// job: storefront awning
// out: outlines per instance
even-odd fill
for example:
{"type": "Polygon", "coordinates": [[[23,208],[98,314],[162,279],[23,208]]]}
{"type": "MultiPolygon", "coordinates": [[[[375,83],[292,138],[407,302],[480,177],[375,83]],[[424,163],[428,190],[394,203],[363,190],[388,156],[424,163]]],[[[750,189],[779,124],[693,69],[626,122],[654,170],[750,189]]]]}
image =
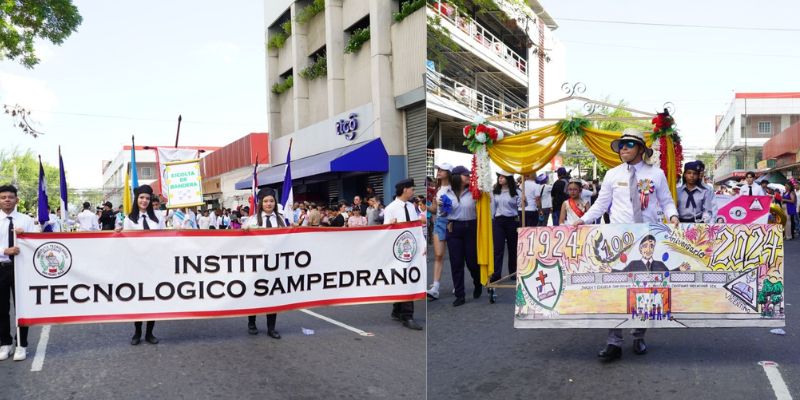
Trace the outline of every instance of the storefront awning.
{"type": "MultiPolygon", "coordinates": [[[[326,173],[367,172],[388,172],[388,154],[380,138],[369,141],[333,150],[297,160],[292,160],[291,165],[292,179],[298,179],[326,173]]],[[[268,168],[258,173],[257,177],[259,185],[267,185],[283,181],[285,172],[285,162],[268,168]]],[[[238,181],[235,186],[236,190],[249,189],[252,184],[252,178],[238,181]]]]}

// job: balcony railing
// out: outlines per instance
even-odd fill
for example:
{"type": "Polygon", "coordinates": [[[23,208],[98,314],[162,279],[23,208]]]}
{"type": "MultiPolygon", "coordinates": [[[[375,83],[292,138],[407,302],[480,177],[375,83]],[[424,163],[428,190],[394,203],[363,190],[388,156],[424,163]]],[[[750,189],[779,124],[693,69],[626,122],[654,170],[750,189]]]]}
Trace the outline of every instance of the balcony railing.
{"type": "MultiPolygon", "coordinates": [[[[509,113],[521,107],[506,103],[480,92],[433,70],[427,68],[426,73],[426,90],[431,93],[441,97],[453,100],[484,116],[490,116],[502,113],[509,113]]],[[[514,129],[521,131],[529,130],[527,120],[528,114],[524,112],[518,112],[506,115],[507,118],[517,120],[507,122],[513,125],[514,129]]]]}
{"type": "Polygon", "coordinates": [[[474,44],[480,45],[485,47],[496,54],[503,62],[526,75],[527,75],[527,62],[525,58],[506,46],[502,41],[473,19],[462,14],[455,5],[444,2],[436,2],[432,3],[428,3],[428,7],[437,15],[443,19],[448,21],[468,36],[474,44]]]}

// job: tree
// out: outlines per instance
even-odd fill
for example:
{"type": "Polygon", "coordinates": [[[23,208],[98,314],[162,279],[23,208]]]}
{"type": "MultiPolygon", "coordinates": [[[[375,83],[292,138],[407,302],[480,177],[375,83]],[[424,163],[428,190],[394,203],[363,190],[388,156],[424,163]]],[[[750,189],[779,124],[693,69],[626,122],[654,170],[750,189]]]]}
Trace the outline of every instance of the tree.
{"type": "Polygon", "coordinates": [[[82,18],[72,0],[2,0],[0,4],[0,57],[18,61],[27,68],[31,69],[40,62],[35,52],[34,39],[46,40],[56,45],[61,45],[77,28],[82,22],[82,18]]]}
{"type": "MultiPolygon", "coordinates": [[[[19,200],[18,209],[22,213],[36,212],[38,203],[38,184],[39,168],[38,159],[31,150],[20,152],[16,149],[10,150],[0,150],[0,183],[5,184],[10,183],[17,187],[19,200]]],[[[49,203],[52,209],[56,210],[60,204],[59,179],[59,168],[43,162],[49,203]]]]}

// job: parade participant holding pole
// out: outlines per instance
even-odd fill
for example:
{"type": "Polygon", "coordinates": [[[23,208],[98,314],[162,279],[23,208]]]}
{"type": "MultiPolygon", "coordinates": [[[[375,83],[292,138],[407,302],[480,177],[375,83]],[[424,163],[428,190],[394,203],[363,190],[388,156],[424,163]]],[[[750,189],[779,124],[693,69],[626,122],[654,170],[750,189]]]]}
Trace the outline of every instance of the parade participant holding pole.
{"type": "Polygon", "coordinates": [[[699,164],[695,161],[684,164],[683,182],[678,188],[678,202],[677,207],[680,221],[687,223],[711,223],[713,216],[713,204],[709,202],[713,200],[712,196],[708,196],[709,188],[705,186],[701,186],[701,168],[699,164]]]}
{"type": "MultiPolygon", "coordinates": [[[[117,228],[116,231],[125,230],[142,230],[165,229],[164,221],[158,218],[153,209],[152,199],[153,193],[151,186],[147,185],[142,185],[134,189],[134,197],[136,201],[136,205],[128,216],[124,220],[122,228],[117,228]]],[[[153,335],[153,330],[155,321],[147,321],[146,326],[145,341],[151,344],[156,344],[160,341],[153,335]]],[[[141,341],[141,334],[142,322],[138,321],[134,323],[135,327],[135,332],[131,339],[131,345],[138,345],[141,341]]]]}
{"type": "MultiPolygon", "coordinates": [[[[384,224],[390,224],[415,221],[419,221],[419,214],[415,212],[413,203],[409,202],[414,196],[414,183],[413,179],[405,179],[398,182],[395,186],[396,192],[395,200],[386,207],[384,211],[384,224]]],[[[413,318],[414,305],[412,301],[394,303],[391,315],[393,319],[402,321],[404,327],[414,330],[422,330],[422,327],[413,318]]]]}
{"type": "MultiPolygon", "coordinates": [[[[612,149],[617,152],[623,163],[607,172],[597,200],[580,220],[575,221],[572,225],[580,225],[587,221],[593,221],[602,216],[605,211],[611,207],[610,215],[611,223],[625,224],[644,223],[662,223],[657,211],[662,211],[671,223],[679,224],[678,213],[672,198],[665,174],[662,170],[643,161],[645,155],[649,158],[654,151],[646,146],[643,133],[633,128],[627,128],[622,133],[621,137],[611,143],[612,149]]],[[[621,329],[609,329],[606,348],[597,353],[599,357],[608,361],[621,358],[623,338],[621,329]]],[[[640,355],[646,353],[647,348],[644,340],[646,329],[633,329],[634,340],[633,352],[640,355]]]]}
{"type": "Polygon", "coordinates": [[[452,276],[456,299],[453,303],[454,308],[465,304],[464,272],[465,263],[472,278],[474,286],[473,298],[477,299],[481,296],[482,290],[477,255],[477,214],[476,205],[469,187],[469,179],[470,171],[462,166],[458,166],[453,169],[452,189],[457,199],[453,203],[449,218],[450,220],[447,235],[447,242],[452,276]]]}
{"type": "MultiPolygon", "coordinates": [[[[15,290],[14,280],[15,264],[15,257],[20,255],[20,249],[16,244],[15,235],[24,232],[37,232],[32,218],[16,211],[16,207],[19,201],[16,187],[9,185],[1,185],[0,190],[0,246],[3,250],[0,256],[0,361],[8,358],[11,350],[12,340],[10,332],[10,299],[14,298],[15,290]]],[[[27,355],[27,347],[28,327],[18,327],[17,344],[13,357],[15,361],[25,360],[27,355]]]]}
{"type": "MultiPolygon", "coordinates": [[[[285,217],[276,211],[277,199],[274,189],[264,188],[257,193],[257,198],[256,207],[261,210],[254,210],[254,215],[249,218],[245,224],[243,224],[242,229],[247,230],[254,228],[279,228],[286,227],[285,217]]],[[[277,313],[266,314],[267,322],[267,335],[275,339],[279,339],[282,337],[276,329],[277,313]]],[[[256,325],[256,315],[248,316],[248,333],[255,336],[258,332],[256,325]]]]}
{"type": "Polygon", "coordinates": [[[449,218],[449,212],[456,197],[451,188],[451,177],[453,166],[448,163],[442,163],[436,166],[437,170],[437,188],[434,201],[431,202],[430,212],[435,213],[433,236],[434,258],[434,266],[433,283],[427,293],[428,299],[435,300],[439,298],[439,292],[441,276],[444,263],[444,256],[446,247],[447,229],[449,218]]]}
{"type": "MultiPolygon", "coordinates": [[[[490,283],[502,279],[502,264],[504,253],[507,246],[508,254],[508,268],[509,274],[515,274],[517,266],[517,247],[519,222],[517,220],[517,211],[521,203],[520,197],[512,174],[502,171],[497,174],[497,181],[493,188],[491,205],[493,220],[494,271],[490,278],[490,283]]],[[[493,304],[496,300],[496,293],[494,288],[488,288],[489,302],[493,304]]]]}

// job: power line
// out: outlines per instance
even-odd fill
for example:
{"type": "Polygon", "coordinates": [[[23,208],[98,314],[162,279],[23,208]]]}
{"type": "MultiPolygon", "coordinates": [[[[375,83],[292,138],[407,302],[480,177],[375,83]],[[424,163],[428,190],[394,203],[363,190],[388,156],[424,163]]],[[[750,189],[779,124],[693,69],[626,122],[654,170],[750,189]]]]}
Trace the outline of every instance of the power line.
{"type": "MultiPolygon", "coordinates": [[[[90,113],[66,112],[51,111],[44,110],[30,110],[45,113],[65,115],[95,118],[120,119],[125,120],[145,121],[150,122],[166,122],[173,123],[175,119],[164,119],[152,118],[138,117],[119,115],[94,114],[90,113]]],[[[242,122],[207,121],[194,121],[186,119],[183,123],[194,124],[223,125],[251,125],[253,124],[242,122]]]]}
{"type": "Polygon", "coordinates": [[[635,49],[649,51],[655,51],[661,53],[667,52],[680,54],[715,55],[730,55],[754,57],[752,56],[765,57],[792,58],[800,58],[800,55],[796,54],[768,54],[746,53],[728,52],[706,51],[687,51],[669,48],[644,47],[638,46],[614,44],[615,43],[589,42],[566,40],[562,40],[563,42],[568,43],[610,47],[635,49]]]}
{"type": "Polygon", "coordinates": [[[785,32],[800,32],[800,29],[796,28],[772,27],[749,27],[733,26],[711,25],[681,24],[660,23],[614,20],[601,20],[574,18],[554,18],[558,21],[582,22],[589,23],[613,24],[626,25],[655,26],[660,27],[680,28],[703,29],[731,30],[744,31],[762,31],[785,32]]]}

